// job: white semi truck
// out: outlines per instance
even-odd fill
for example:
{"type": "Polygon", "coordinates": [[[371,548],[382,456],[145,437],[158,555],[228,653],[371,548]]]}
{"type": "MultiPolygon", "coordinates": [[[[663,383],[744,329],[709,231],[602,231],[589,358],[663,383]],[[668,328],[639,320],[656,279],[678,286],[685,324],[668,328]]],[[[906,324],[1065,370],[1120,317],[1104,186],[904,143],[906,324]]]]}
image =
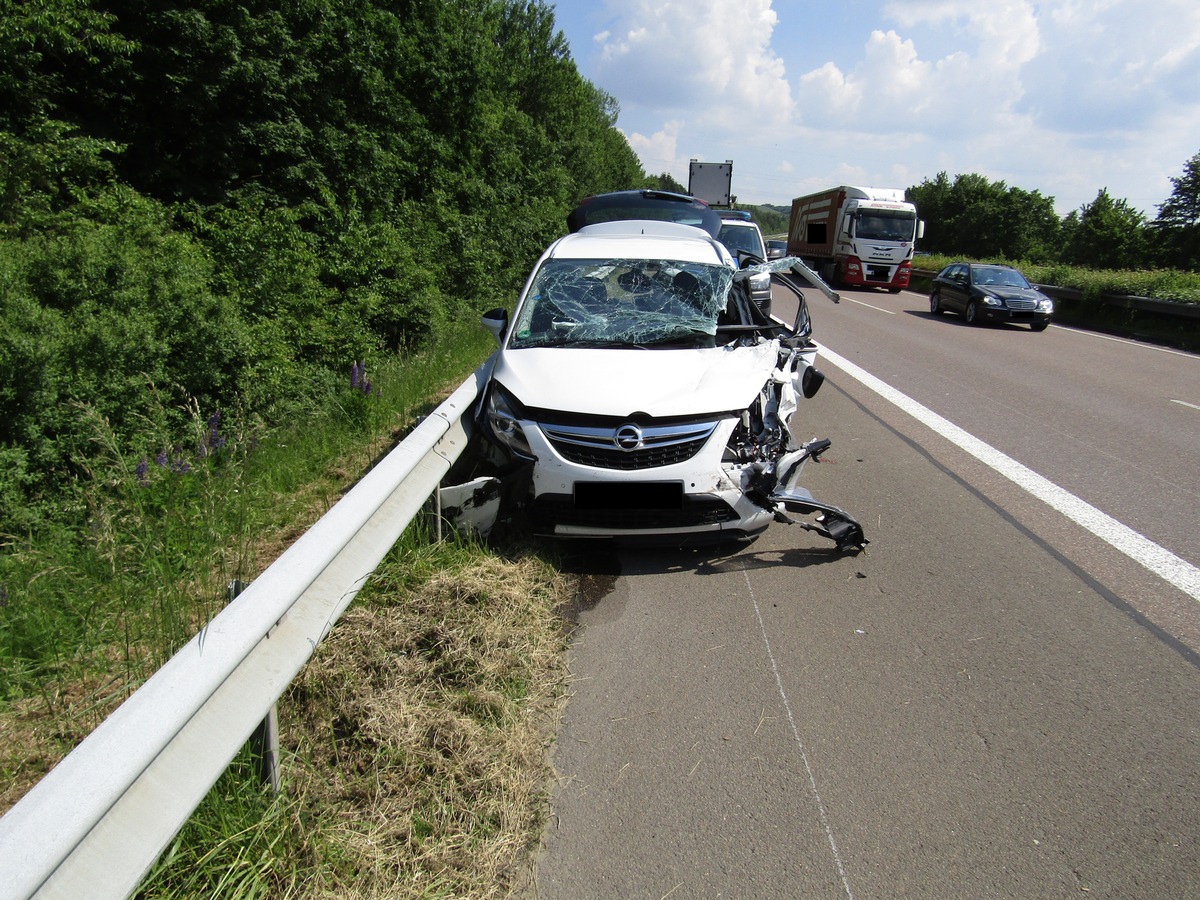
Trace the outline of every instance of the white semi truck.
{"type": "Polygon", "coordinates": [[[885,287],[894,293],[909,286],[915,242],[924,232],[924,223],[918,219],[915,205],[906,201],[902,189],[862,187],[843,185],[793,199],[787,242],[787,255],[800,258],[832,285],[885,287]]]}

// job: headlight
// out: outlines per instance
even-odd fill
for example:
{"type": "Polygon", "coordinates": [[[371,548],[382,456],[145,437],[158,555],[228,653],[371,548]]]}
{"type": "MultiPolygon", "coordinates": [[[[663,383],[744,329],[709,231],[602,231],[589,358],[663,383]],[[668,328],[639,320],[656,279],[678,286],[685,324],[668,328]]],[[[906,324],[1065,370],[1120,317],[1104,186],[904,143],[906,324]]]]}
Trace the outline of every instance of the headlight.
{"type": "Polygon", "coordinates": [[[493,383],[489,392],[486,405],[486,418],[489,429],[495,439],[517,455],[529,458],[534,456],[520,424],[517,412],[518,403],[500,384],[493,383]]]}
{"type": "Polygon", "coordinates": [[[759,292],[766,291],[770,289],[771,280],[769,272],[754,273],[749,278],[750,289],[754,292],[759,292]]]}
{"type": "Polygon", "coordinates": [[[1003,302],[997,297],[984,293],[980,298],[985,305],[992,306],[1002,306],[1003,302]]]}
{"type": "Polygon", "coordinates": [[[1038,302],[1037,307],[1038,311],[1042,312],[1051,313],[1053,312],[1053,302],[1051,298],[1047,297],[1042,297],[1038,302]]]}

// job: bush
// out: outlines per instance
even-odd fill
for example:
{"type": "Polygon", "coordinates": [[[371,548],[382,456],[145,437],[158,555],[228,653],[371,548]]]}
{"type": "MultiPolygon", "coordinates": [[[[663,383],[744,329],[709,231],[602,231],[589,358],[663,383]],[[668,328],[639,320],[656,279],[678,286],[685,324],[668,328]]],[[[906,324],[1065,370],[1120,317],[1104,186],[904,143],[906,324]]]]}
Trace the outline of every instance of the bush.
{"type": "Polygon", "coordinates": [[[0,490],[0,528],[8,528],[21,518],[15,488],[19,481],[30,500],[55,492],[87,473],[92,437],[79,412],[90,409],[125,440],[159,443],[182,423],[153,416],[152,410],[185,408],[191,401],[211,410],[233,401],[248,349],[247,334],[229,300],[211,290],[211,265],[195,240],[170,228],[163,208],[127,189],[115,188],[80,208],[83,214],[58,228],[24,240],[10,238],[0,241],[4,280],[0,303],[0,446],[24,452],[25,474],[0,490]],[[145,435],[148,422],[155,422],[157,434],[145,435]]]}

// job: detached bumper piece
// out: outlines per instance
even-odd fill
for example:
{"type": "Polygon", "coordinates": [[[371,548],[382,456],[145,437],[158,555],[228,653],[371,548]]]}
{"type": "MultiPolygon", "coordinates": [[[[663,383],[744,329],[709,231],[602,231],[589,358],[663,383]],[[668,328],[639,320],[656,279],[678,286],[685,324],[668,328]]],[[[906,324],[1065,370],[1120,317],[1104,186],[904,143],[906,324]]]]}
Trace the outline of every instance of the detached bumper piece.
{"type": "Polygon", "coordinates": [[[840,508],[817,500],[809,491],[798,484],[804,463],[809,460],[819,464],[820,456],[832,445],[828,439],[809,441],[797,450],[785,455],[774,470],[765,467],[749,479],[746,496],[764,508],[772,511],[777,522],[796,525],[819,534],[835,542],[839,552],[857,552],[865,548],[869,542],[857,520],[840,508]],[[817,515],[816,523],[800,521],[787,514],[817,515]]]}
{"type": "Polygon", "coordinates": [[[857,552],[865,548],[869,541],[865,536],[861,525],[849,514],[837,507],[817,500],[804,488],[797,487],[773,493],[771,499],[789,511],[805,515],[819,513],[816,523],[795,520],[777,511],[777,518],[817,533],[833,541],[840,552],[857,552]]]}

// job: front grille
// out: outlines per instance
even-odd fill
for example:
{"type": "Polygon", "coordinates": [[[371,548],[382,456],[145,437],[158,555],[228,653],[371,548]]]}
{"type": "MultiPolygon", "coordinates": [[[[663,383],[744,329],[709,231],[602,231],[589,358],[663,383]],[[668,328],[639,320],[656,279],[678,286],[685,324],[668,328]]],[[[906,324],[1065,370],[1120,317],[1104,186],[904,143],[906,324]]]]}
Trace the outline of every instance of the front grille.
{"type": "Polygon", "coordinates": [[[1010,310],[1034,310],[1037,305],[1037,301],[1032,299],[1022,298],[1009,298],[1004,301],[1010,310]]]}
{"type": "Polygon", "coordinates": [[[577,509],[570,495],[543,495],[535,500],[532,509],[532,519],[535,530],[552,534],[555,524],[599,528],[607,530],[672,529],[718,524],[738,520],[738,513],[720,498],[704,497],[685,498],[682,508],[676,509],[577,509]]]}
{"type": "Polygon", "coordinates": [[[696,455],[712,435],[717,423],[704,423],[637,427],[638,439],[633,439],[630,425],[607,428],[577,426],[541,425],[541,429],[557,453],[570,462],[600,469],[632,471],[666,466],[686,461],[696,455]],[[624,449],[620,443],[622,439],[631,449],[624,449]]]}
{"type": "Polygon", "coordinates": [[[706,442],[707,438],[674,445],[633,451],[581,446],[553,440],[551,442],[557,452],[570,462],[591,467],[615,470],[631,471],[665,466],[685,461],[693,457],[706,442]]]}

